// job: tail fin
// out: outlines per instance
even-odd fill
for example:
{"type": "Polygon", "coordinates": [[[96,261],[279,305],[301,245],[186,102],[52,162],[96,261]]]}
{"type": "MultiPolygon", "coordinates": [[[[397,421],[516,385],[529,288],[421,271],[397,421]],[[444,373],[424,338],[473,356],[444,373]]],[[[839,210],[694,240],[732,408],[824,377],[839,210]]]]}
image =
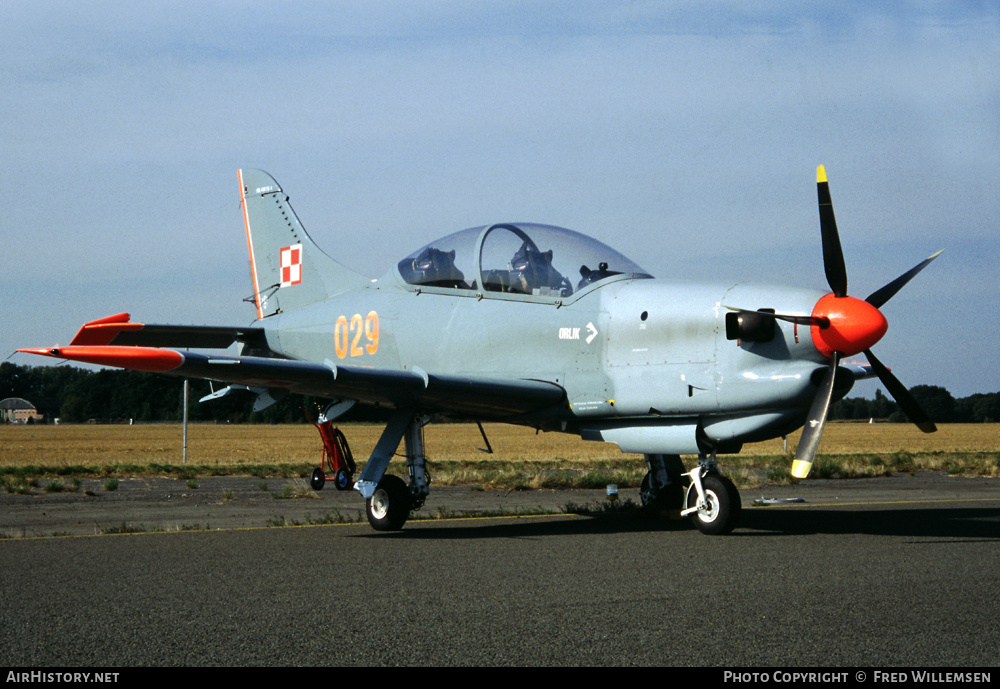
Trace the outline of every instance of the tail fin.
{"type": "Polygon", "coordinates": [[[288,311],[368,283],[368,278],[342,265],[323,252],[313,241],[300,223],[278,183],[266,172],[256,169],[238,170],[255,303],[259,319],[284,311],[288,311]]]}

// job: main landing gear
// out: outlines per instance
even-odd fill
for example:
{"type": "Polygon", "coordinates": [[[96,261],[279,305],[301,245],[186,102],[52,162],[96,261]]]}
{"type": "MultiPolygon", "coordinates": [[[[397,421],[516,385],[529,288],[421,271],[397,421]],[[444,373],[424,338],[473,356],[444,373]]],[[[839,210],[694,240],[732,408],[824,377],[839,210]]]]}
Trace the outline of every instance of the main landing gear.
{"type": "Polygon", "coordinates": [[[313,471],[311,486],[316,490],[321,490],[327,481],[332,481],[338,490],[356,488],[366,500],[366,513],[370,524],[375,530],[388,531],[401,529],[412,511],[421,508],[429,492],[430,477],[426,469],[426,459],[424,451],[423,428],[431,419],[416,414],[411,410],[399,410],[391,418],[357,481],[353,481],[355,464],[343,433],[332,426],[332,420],[326,420],[326,414],[320,417],[320,423],[313,422],[320,433],[324,446],[322,465],[313,471]],[[401,440],[405,441],[407,464],[410,480],[409,484],[385,471],[401,440]],[[332,477],[324,476],[323,465],[329,466],[332,477]]]}
{"type": "Polygon", "coordinates": [[[378,482],[373,493],[366,499],[366,511],[368,520],[373,529],[380,531],[392,531],[401,529],[412,511],[420,509],[429,493],[430,476],[426,469],[426,459],[424,451],[423,426],[429,422],[429,418],[413,416],[406,426],[403,436],[410,480],[409,485],[394,475],[384,474],[378,482]]]}
{"type": "Polygon", "coordinates": [[[414,410],[399,409],[391,417],[354,486],[366,500],[366,513],[370,524],[374,529],[382,531],[398,530],[402,528],[412,511],[420,509],[429,493],[430,476],[426,469],[426,460],[424,449],[423,427],[431,421],[429,417],[417,414],[414,410]],[[409,476],[408,485],[400,478],[384,473],[401,440],[405,442],[405,451],[409,476]]]}
{"type": "Polygon", "coordinates": [[[646,459],[649,470],[643,480],[640,493],[643,508],[654,514],[669,513],[671,517],[689,516],[696,528],[704,534],[717,535],[730,533],[738,524],[742,506],[739,493],[732,481],[721,475],[713,456],[701,456],[697,466],[689,472],[685,472],[679,456],[647,454],[646,459]]]}

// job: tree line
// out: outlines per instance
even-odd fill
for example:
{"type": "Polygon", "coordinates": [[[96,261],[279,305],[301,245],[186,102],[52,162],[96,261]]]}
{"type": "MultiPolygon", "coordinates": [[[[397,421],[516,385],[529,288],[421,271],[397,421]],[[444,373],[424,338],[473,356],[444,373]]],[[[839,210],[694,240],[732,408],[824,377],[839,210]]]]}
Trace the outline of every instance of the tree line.
{"type": "MultiPolygon", "coordinates": [[[[104,421],[109,422],[159,422],[180,421],[183,416],[182,379],[165,375],[119,370],[89,370],[71,366],[23,366],[0,362],[0,399],[19,397],[32,402],[49,423],[56,417],[68,422],[104,421]]],[[[203,403],[197,401],[212,391],[209,381],[190,379],[188,415],[191,422],[271,423],[306,423],[303,408],[314,419],[327,403],[325,399],[291,395],[260,412],[252,412],[253,395],[248,393],[237,394],[203,403]]],[[[911,387],[911,393],[935,423],[961,422],[974,423],[1000,422],[1000,393],[976,394],[956,400],[944,387],[919,385],[911,387]]],[[[829,419],[887,420],[891,422],[906,422],[907,418],[892,399],[876,389],[875,399],[847,398],[838,401],[831,407],[829,419]]],[[[357,405],[344,419],[358,421],[385,420],[386,412],[357,405]]],[[[215,390],[225,385],[216,383],[215,390]]]]}
{"type": "MultiPolygon", "coordinates": [[[[946,389],[940,386],[918,385],[910,388],[910,392],[934,423],[989,423],[1000,422],[1000,393],[977,394],[957,399],[946,389]]],[[[887,420],[891,422],[908,422],[908,418],[893,400],[885,395],[878,389],[873,400],[862,398],[844,398],[831,406],[829,418],[842,420],[867,419],[887,420]]]]}
{"type": "MultiPolygon", "coordinates": [[[[178,422],[183,419],[183,379],[166,375],[122,370],[90,370],[67,365],[29,367],[3,362],[0,366],[0,399],[19,397],[31,402],[48,423],[59,417],[61,422],[78,423],[91,421],[119,423],[178,422]]],[[[188,400],[188,417],[191,422],[260,423],[308,423],[303,410],[314,420],[330,400],[291,394],[261,412],[252,412],[254,395],[248,391],[201,403],[199,399],[227,385],[190,378],[188,400]]],[[[355,407],[344,419],[359,421],[387,419],[380,411],[355,407]]]]}

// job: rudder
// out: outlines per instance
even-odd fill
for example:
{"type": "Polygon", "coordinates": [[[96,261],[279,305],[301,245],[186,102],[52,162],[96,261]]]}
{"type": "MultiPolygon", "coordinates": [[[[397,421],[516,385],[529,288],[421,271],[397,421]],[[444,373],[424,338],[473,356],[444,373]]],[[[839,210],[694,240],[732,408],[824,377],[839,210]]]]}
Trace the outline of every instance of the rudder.
{"type": "Polygon", "coordinates": [[[342,265],[323,252],[310,237],[298,219],[280,185],[266,172],[256,169],[238,170],[245,229],[250,257],[251,280],[259,319],[305,305],[368,283],[368,278],[342,265]]]}

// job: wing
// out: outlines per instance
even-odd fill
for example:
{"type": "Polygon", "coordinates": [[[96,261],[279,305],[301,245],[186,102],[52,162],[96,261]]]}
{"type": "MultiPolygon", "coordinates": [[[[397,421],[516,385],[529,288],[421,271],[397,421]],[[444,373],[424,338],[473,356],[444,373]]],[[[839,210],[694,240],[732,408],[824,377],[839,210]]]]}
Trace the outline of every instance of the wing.
{"type": "Polygon", "coordinates": [[[118,314],[85,324],[69,346],[17,350],[55,358],[127,369],[218,381],[255,388],[284,391],[334,399],[353,399],[361,402],[413,408],[478,419],[507,419],[530,414],[565,403],[565,390],[555,383],[539,380],[506,380],[439,375],[417,370],[393,370],[337,365],[329,361],[318,363],[262,356],[211,355],[177,348],[226,348],[237,342],[247,345],[243,351],[266,350],[263,329],[250,327],[145,325],[131,322],[128,314],[118,314]]]}
{"type": "Polygon", "coordinates": [[[860,380],[874,378],[876,375],[871,364],[854,361],[847,362],[841,361],[838,367],[846,369],[853,375],[855,380],[860,380]]]}

